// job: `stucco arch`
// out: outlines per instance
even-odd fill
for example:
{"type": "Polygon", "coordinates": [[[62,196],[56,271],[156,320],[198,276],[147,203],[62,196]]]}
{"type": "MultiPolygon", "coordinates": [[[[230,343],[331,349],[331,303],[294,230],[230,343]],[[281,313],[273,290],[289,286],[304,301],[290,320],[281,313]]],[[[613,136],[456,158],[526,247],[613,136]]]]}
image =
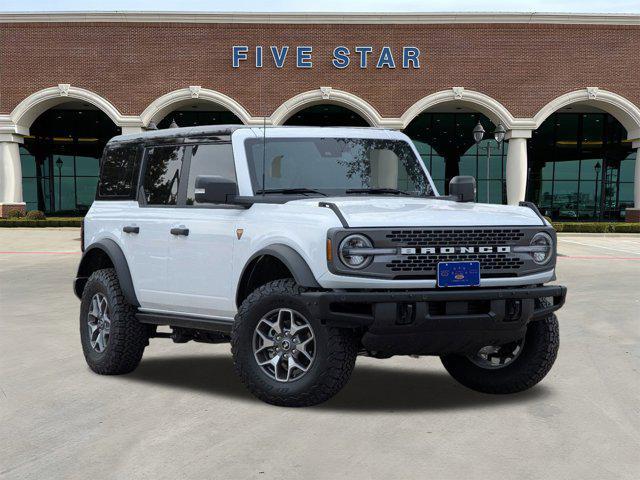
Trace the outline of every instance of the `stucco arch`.
{"type": "Polygon", "coordinates": [[[356,95],[343,91],[333,89],[329,87],[322,87],[318,89],[301,93],[289,99],[279,106],[272,114],[270,118],[272,125],[282,125],[294,114],[303,109],[314,105],[323,104],[330,104],[339,105],[349,109],[358,114],[371,126],[378,127],[384,124],[383,119],[374,107],[364,100],[356,95]]]}
{"type": "Polygon", "coordinates": [[[510,129],[514,127],[514,118],[504,105],[493,98],[479,92],[464,89],[463,87],[454,87],[451,89],[437,92],[424,97],[409,107],[401,117],[401,128],[406,128],[411,122],[416,117],[421,113],[430,109],[439,104],[450,103],[455,106],[463,106],[477,111],[484,114],[495,124],[502,123],[506,129],[510,129]]]}
{"type": "Polygon", "coordinates": [[[582,90],[573,91],[560,96],[552,100],[539,110],[534,117],[535,124],[535,128],[539,128],[542,123],[552,114],[558,110],[569,105],[579,102],[583,104],[598,108],[614,116],[626,129],[629,139],[636,139],[640,138],[640,109],[630,101],[620,95],[594,87],[588,87],[582,90]]]}
{"type": "Polygon", "coordinates": [[[171,112],[178,109],[183,106],[197,102],[208,102],[225,108],[233,113],[245,124],[256,123],[251,121],[251,116],[242,105],[235,100],[228,96],[216,91],[195,86],[176,90],[163,95],[152,102],[142,113],[140,117],[143,126],[147,126],[152,121],[158,123],[167,115],[171,112]]]}
{"type": "Polygon", "coordinates": [[[127,116],[122,115],[114,105],[104,98],[94,92],[79,87],[75,87],[68,84],[60,84],[60,85],[43,89],[30,95],[18,104],[10,114],[11,122],[19,128],[28,129],[37,118],[47,110],[61,104],[74,100],[78,100],[89,103],[103,112],[117,125],[121,127],[126,126],[135,126],[139,124],[137,117],[127,116]]]}

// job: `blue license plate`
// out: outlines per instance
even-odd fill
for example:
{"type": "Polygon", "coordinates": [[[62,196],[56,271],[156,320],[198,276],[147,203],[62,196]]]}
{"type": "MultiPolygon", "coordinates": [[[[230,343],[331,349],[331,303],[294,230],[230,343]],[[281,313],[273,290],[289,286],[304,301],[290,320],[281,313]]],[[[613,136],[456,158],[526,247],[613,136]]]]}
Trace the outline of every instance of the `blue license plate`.
{"type": "Polygon", "coordinates": [[[480,285],[480,263],[476,261],[472,262],[440,262],[437,266],[437,281],[439,287],[468,287],[480,285]]]}

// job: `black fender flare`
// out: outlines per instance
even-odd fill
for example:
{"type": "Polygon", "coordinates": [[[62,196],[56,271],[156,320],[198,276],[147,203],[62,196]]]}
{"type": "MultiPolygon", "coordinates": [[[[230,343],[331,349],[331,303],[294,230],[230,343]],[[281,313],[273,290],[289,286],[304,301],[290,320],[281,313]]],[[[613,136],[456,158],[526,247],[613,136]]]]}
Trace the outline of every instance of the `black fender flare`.
{"type": "Polygon", "coordinates": [[[107,255],[115,269],[124,296],[128,303],[135,306],[140,306],[139,302],[136,295],[129,267],[125,256],[119,245],[113,239],[102,239],[92,244],[86,248],[81,259],[76,278],[74,282],[74,291],[77,297],[81,298],[83,289],[90,274],[88,268],[94,255],[96,254],[95,250],[100,250],[107,255]]]}
{"type": "Polygon", "coordinates": [[[282,262],[292,274],[294,279],[299,286],[310,288],[321,288],[308,264],[296,250],[289,246],[284,244],[272,244],[256,252],[247,260],[239,278],[238,284],[236,287],[236,303],[241,289],[242,280],[247,273],[248,268],[252,265],[254,260],[265,255],[273,256],[282,262]]]}

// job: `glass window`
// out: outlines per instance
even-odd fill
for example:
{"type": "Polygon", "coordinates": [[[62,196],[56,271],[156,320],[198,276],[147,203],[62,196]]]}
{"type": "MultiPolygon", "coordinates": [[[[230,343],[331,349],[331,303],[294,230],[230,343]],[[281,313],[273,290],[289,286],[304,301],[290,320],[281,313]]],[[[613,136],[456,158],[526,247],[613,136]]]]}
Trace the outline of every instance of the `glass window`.
{"type": "Polygon", "coordinates": [[[116,147],[110,147],[105,153],[103,158],[100,181],[99,193],[101,197],[114,197],[133,198],[135,194],[136,175],[138,168],[139,151],[138,146],[120,146],[116,147]]]}
{"type": "Polygon", "coordinates": [[[144,188],[146,203],[150,205],[176,205],[180,186],[180,175],[186,147],[182,146],[163,146],[161,147],[153,147],[146,150],[146,164],[143,184],[144,188]]]}
{"type": "Polygon", "coordinates": [[[265,154],[262,139],[246,141],[247,155],[254,191],[280,189],[305,188],[318,190],[328,194],[342,194],[351,189],[374,189],[381,188],[400,189],[408,193],[420,195],[431,194],[429,182],[411,147],[405,141],[358,138],[281,138],[267,139],[265,154]]]}
{"type": "MultiPolygon", "coordinates": [[[[504,184],[507,146],[509,142],[503,142],[499,147],[491,138],[495,125],[484,115],[477,113],[434,113],[424,112],[416,117],[404,131],[417,146],[439,192],[444,195],[448,190],[448,182],[454,175],[470,175],[485,183],[483,189],[484,195],[478,197],[482,202],[486,202],[487,162],[487,144],[491,142],[491,156],[489,166],[489,180],[498,180],[504,184]],[[479,120],[488,133],[479,147],[475,144],[472,132],[479,120]],[[431,152],[421,147],[421,144],[428,144],[431,152]]],[[[502,203],[503,199],[497,194],[490,194],[491,202],[502,203]]],[[[492,192],[498,192],[492,184],[489,188],[492,192]]],[[[502,193],[506,188],[502,187],[502,193]]]]}
{"type": "Polygon", "coordinates": [[[96,190],[98,182],[98,177],[76,177],[76,189],[77,205],[83,209],[88,209],[91,205],[96,195],[96,190]]]}
{"type": "Polygon", "coordinates": [[[236,175],[231,143],[219,143],[217,144],[203,144],[193,146],[189,169],[189,176],[187,188],[186,201],[186,205],[195,205],[199,204],[195,200],[195,185],[196,177],[200,175],[212,175],[219,176],[226,179],[236,181],[236,175]]]}
{"type": "Polygon", "coordinates": [[[99,158],[95,157],[81,156],[75,156],[76,168],[76,176],[99,176],[99,158]]]}

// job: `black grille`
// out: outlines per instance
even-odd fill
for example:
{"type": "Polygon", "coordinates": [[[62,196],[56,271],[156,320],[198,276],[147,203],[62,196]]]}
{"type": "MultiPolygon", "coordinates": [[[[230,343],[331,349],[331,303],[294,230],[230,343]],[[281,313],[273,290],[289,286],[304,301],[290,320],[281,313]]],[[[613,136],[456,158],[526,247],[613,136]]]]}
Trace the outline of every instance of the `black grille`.
{"type": "MultiPolygon", "coordinates": [[[[484,229],[413,229],[393,230],[385,235],[386,240],[401,247],[432,247],[436,248],[445,247],[468,247],[514,245],[520,244],[525,237],[525,233],[519,228],[486,228],[484,229]]],[[[493,276],[516,276],[525,263],[516,253],[436,253],[422,254],[421,253],[398,256],[386,263],[386,267],[398,277],[403,277],[407,275],[418,275],[430,278],[435,278],[438,262],[466,261],[479,261],[481,268],[481,273],[485,278],[493,276]]]]}
{"type": "Polygon", "coordinates": [[[511,271],[516,272],[525,262],[516,257],[506,253],[496,253],[494,254],[438,254],[416,255],[406,255],[406,258],[399,260],[393,260],[387,263],[387,267],[394,272],[417,272],[430,271],[435,272],[437,267],[437,262],[470,261],[476,261],[480,262],[481,268],[481,272],[491,273],[495,271],[511,271]]]}
{"type": "Polygon", "coordinates": [[[406,230],[393,230],[385,237],[392,242],[406,246],[430,246],[434,247],[441,246],[479,246],[512,245],[518,243],[526,234],[519,229],[494,229],[489,228],[485,229],[475,229],[435,230],[426,229],[406,230]]]}

